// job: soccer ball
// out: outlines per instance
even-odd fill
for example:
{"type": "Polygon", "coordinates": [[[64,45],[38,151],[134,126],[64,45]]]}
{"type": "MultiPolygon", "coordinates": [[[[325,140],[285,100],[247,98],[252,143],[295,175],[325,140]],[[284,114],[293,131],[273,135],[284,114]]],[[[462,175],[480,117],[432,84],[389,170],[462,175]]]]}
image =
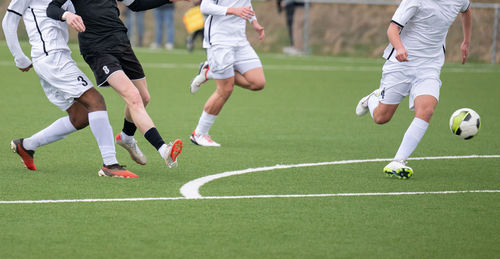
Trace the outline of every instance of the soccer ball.
{"type": "Polygon", "coordinates": [[[455,111],[452,115],[449,123],[452,133],[466,140],[470,139],[475,136],[478,132],[481,126],[480,116],[473,110],[469,108],[462,108],[455,111]]]}

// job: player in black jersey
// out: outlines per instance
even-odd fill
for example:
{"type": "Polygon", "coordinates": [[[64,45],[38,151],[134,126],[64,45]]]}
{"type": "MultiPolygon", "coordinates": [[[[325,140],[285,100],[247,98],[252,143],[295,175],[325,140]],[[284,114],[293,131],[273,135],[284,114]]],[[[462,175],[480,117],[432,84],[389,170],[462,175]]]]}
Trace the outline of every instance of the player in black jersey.
{"type": "Polygon", "coordinates": [[[64,10],[60,7],[68,0],[52,0],[47,9],[47,15],[54,19],[64,21],[79,32],[78,36],[79,40],[80,52],[93,71],[98,86],[111,86],[126,102],[124,126],[122,132],[116,136],[116,142],[128,150],[133,160],[140,164],[146,164],[146,158],[139,149],[133,136],[137,128],[145,137],[160,153],[168,167],[177,166],[176,158],[182,152],[182,141],[178,139],[168,144],[164,142],[145,108],[150,99],[144,72],[140,63],[134,53],[126,33],[127,29],[119,18],[119,12],[116,1],[120,1],[133,11],[142,11],[154,8],[170,2],[176,2],[172,0],[71,0],[76,10],[75,14],[64,10]]]}

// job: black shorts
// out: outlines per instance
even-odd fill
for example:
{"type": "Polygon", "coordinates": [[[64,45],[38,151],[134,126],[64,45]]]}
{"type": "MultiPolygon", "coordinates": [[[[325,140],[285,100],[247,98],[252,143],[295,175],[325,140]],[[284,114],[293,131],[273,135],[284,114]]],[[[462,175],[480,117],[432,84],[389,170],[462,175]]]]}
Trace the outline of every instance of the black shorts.
{"type": "Polygon", "coordinates": [[[105,51],[83,54],[83,59],[87,62],[94,74],[97,86],[102,87],[109,86],[108,79],[110,75],[117,71],[122,70],[127,75],[130,80],[136,80],[146,78],[142,67],[129,44],[121,44],[108,51],[105,51]]]}

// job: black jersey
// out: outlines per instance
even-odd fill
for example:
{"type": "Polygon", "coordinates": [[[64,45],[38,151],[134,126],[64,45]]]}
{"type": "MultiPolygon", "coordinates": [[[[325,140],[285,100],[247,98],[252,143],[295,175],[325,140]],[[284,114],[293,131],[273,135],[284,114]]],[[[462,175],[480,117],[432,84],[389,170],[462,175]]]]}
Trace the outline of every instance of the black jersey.
{"type": "MultiPolygon", "coordinates": [[[[92,53],[107,52],[112,52],[115,46],[126,44],[130,44],[127,35],[127,29],[119,17],[120,13],[117,5],[117,1],[126,3],[131,10],[136,11],[141,11],[157,7],[169,2],[168,0],[86,0],[71,0],[75,8],[77,14],[82,17],[86,30],[78,34],[81,55],[92,53]]],[[[68,0],[53,0],[49,5],[47,9],[47,15],[53,19],[62,20],[62,15],[65,11],[60,7],[68,0]]]]}

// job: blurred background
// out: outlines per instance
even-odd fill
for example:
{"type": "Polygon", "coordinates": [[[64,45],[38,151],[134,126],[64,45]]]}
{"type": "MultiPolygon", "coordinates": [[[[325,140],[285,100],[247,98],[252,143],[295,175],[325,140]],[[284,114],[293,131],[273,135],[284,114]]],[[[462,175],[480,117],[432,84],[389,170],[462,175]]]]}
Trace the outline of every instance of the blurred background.
{"type": "MultiPolygon", "coordinates": [[[[289,55],[325,55],[359,57],[380,57],[387,44],[386,29],[400,0],[310,0],[309,2],[281,0],[253,1],[253,6],[260,24],[265,27],[266,37],[263,42],[259,42],[252,26],[247,26],[247,37],[258,52],[283,53],[289,55]]],[[[120,4],[121,17],[130,30],[129,35],[134,46],[155,49],[159,51],[200,51],[202,34],[189,31],[196,24],[199,17],[196,9],[196,3],[178,2],[173,6],[165,6],[161,8],[138,13],[130,12],[120,4]]],[[[473,28],[470,61],[488,63],[500,63],[499,43],[500,39],[498,14],[500,7],[500,0],[473,0],[473,28]]],[[[460,44],[462,40],[462,30],[459,16],[450,29],[447,41],[447,61],[460,61],[460,44]]],[[[0,0],[0,11],[4,14],[10,0],[0,0]]],[[[27,40],[21,24],[19,34],[21,40],[27,40]]],[[[76,33],[71,31],[71,41],[77,43],[76,33]]],[[[2,32],[0,40],[5,40],[2,32]]]]}

